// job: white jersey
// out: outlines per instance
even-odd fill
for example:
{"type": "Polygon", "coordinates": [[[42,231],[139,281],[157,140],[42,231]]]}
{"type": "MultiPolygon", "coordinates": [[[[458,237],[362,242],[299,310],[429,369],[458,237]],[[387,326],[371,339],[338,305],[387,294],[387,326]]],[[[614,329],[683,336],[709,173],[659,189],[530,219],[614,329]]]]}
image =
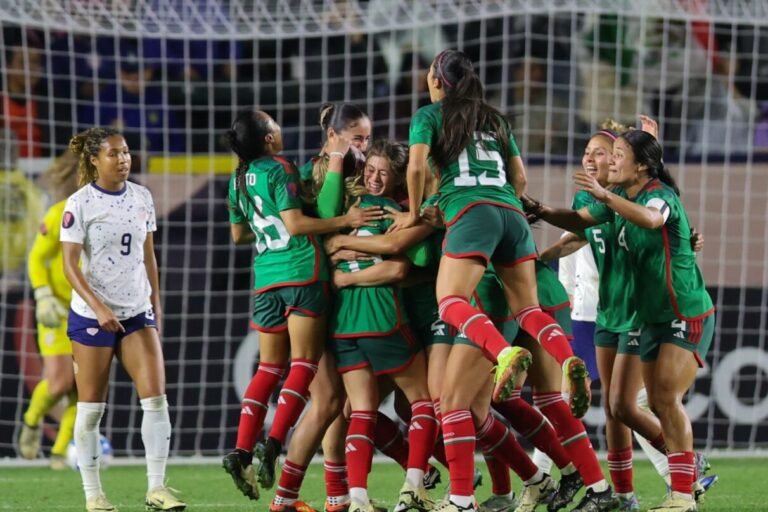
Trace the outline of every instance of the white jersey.
{"type": "Polygon", "coordinates": [[[572,311],[571,318],[578,321],[595,322],[597,315],[599,277],[593,255],[590,246],[586,245],[574,253],[559,260],[559,279],[570,296],[572,311]]]}
{"type": "MultiPolygon", "coordinates": [[[[94,183],[85,186],[68,198],[62,219],[60,241],[82,244],[81,268],[86,280],[96,294],[113,312],[119,320],[125,320],[148,310],[151,306],[150,298],[151,289],[144,262],[144,244],[148,233],[156,231],[156,217],[152,198],[149,190],[142,186],[127,181],[125,188],[119,192],[112,192],[101,189],[94,183]]],[[[96,315],[83,299],[73,289],[71,307],[77,315],[95,319],[96,315]]]]}

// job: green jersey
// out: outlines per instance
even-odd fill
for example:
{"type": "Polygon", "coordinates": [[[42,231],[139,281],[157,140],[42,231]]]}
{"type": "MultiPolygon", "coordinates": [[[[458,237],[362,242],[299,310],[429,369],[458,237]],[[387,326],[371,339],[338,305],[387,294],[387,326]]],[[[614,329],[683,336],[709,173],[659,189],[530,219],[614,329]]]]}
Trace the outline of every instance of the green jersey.
{"type": "MultiPolygon", "coordinates": [[[[589,243],[597,266],[599,278],[597,319],[596,323],[608,331],[622,333],[637,329],[640,323],[637,317],[634,296],[634,278],[628,253],[620,246],[618,234],[627,221],[603,203],[594,199],[586,206],[590,214],[602,224],[585,229],[585,237],[589,243]]],[[[622,197],[627,197],[622,188],[612,190],[622,197]]]]}
{"type": "Polygon", "coordinates": [[[659,180],[654,178],[632,199],[637,204],[658,209],[665,219],[661,229],[645,229],[626,221],[617,237],[619,245],[629,253],[630,262],[635,275],[635,302],[639,319],[647,323],[656,323],[676,320],[697,320],[711,314],[714,308],[695,257],[690,240],[690,223],[681,201],[673,189],[659,180]]]}
{"type": "Polygon", "coordinates": [[[545,263],[537,259],[535,263],[538,299],[542,308],[548,310],[558,309],[570,305],[568,294],[561,282],[559,281],[557,273],[545,263]]]}
{"type": "MultiPolygon", "coordinates": [[[[333,327],[333,337],[340,338],[374,337],[388,335],[399,329],[406,321],[399,287],[388,285],[383,286],[349,287],[339,290],[335,304],[335,321],[333,327]]],[[[356,272],[370,267],[384,260],[379,256],[374,256],[372,260],[342,261],[337,265],[337,269],[346,272],[356,272]]],[[[390,218],[373,221],[371,225],[357,229],[357,236],[371,236],[384,234],[393,222],[390,218]]],[[[402,210],[393,199],[366,195],[361,198],[360,208],[373,206],[388,207],[402,210]]]]}
{"type": "Polygon", "coordinates": [[[256,238],[254,243],[257,253],[254,259],[254,288],[258,293],[271,288],[287,286],[299,286],[329,278],[322,247],[313,236],[291,236],[281,220],[280,211],[303,208],[299,195],[299,175],[293,164],[278,156],[268,156],[253,161],[244,175],[246,194],[240,192],[236,172],[230,179],[228,198],[230,223],[239,224],[247,221],[256,238]]]}
{"type": "Polygon", "coordinates": [[[321,157],[319,156],[315,156],[298,168],[301,182],[309,181],[313,181],[313,167],[316,161],[321,157]]]}
{"type": "MultiPolygon", "coordinates": [[[[446,225],[450,225],[468,208],[477,203],[489,203],[504,207],[522,210],[522,206],[507,178],[507,162],[509,157],[520,155],[513,136],[510,132],[509,139],[510,155],[502,155],[500,145],[494,133],[477,131],[472,140],[455,161],[451,162],[443,169],[436,169],[434,160],[430,156],[430,166],[439,180],[439,207],[445,217],[446,225]]],[[[409,144],[425,144],[434,148],[442,134],[443,117],[441,103],[437,102],[421,108],[415,113],[411,121],[409,136],[409,144]]]]}

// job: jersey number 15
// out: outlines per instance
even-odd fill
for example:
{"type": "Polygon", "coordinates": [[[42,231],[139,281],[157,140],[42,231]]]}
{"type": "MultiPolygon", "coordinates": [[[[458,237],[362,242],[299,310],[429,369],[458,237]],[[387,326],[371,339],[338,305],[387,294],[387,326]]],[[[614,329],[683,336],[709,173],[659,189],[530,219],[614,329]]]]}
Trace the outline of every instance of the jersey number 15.
{"type": "Polygon", "coordinates": [[[475,139],[471,144],[472,156],[466,147],[460,154],[458,159],[459,171],[459,176],[454,179],[454,186],[465,187],[480,185],[489,186],[504,186],[506,182],[505,169],[505,163],[499,151],[486,148],[483,143],[497,140],[491,134],[483,132],[475,132],[475,139]],[[474,164],[475,169],[471,169],[470,163],[474,164]],[[482,173],[477,174],[480,169],[484,169],[482,173]],[[488,169],[492,165],[494,169],[488,169]]]}

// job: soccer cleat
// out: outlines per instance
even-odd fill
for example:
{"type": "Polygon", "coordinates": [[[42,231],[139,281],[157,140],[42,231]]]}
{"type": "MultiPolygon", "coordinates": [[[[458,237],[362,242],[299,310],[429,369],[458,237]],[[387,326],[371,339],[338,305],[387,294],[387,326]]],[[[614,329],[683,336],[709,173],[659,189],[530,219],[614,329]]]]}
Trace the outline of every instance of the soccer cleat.
{"type": "Polygon", "coordinates": [[[225,470],[232,478],[236,486],[244,495],[252,500],[257,500],[259,497],[259,492],[255,476],[253,465],[249,464],[245,465],[241,459],[240,455],[236,450],[223,457],[222,465],[225,470]]]}
{"type": "Polygon", "coordinates": [[[434,512],[478,512],[478,510],[473,503],[466,507],[460,507],[454,503],[448,500],[443,500],[435,504],[434,512]]]}
{"type": "Polygon", "coordinates": [[[23,423],[19,438],[19,452],[22,457],[29,460],[36,459],[40,450],[41,442],[41,432],[39,427],[31,427],[23,423]]]}
{"type": "Polygon", "coordinates": [[[148,511],[182,511],[186,509],[186,503],[177,498],[174,494],[180,491],[163,486],[159,486],[154,488],[147,492],[145,499],[145,509],[148,511]]]}
{"type": "Polygon", "coordinates": [[[356,501],[352,500],[349,505],[348,512],[375,512],[375,509],[371,503],[364,504],[356,501]]]}
{"type": "Polygon", "coordinates": [[[684,496],[677,495],[677,493],[673,492],[668,494],[664,501],[659,506],[649,509],[649,512],[697,512],[697,506],[695,501],[684,496]]]}
{"type": "Polygon", "coordinates": [[[260,462],[256,471],[259,484],[266,489],[270,489],[274,486],[275,480],[277,460],[281,451],[281,447],[279,443],[272,438],[268,438],[265,443],[257,443],[253,453],[260,462]]]}
{"type": "Polygon", "coordinates": [[[547,502],[556,490],[556,485],[549,475],[545,473],[541,481],[531,484],[525,486],[523,494],[514,512],[534,512],[539,505],[547,502]]]}
{"type": "Polygon", "coordinates": [[[628,497],[618,496],[619,502],[619,507],[615,510],[622,512],[640,512],[640,505],[636,495],[632,494],[628,497]]]}
{"type": "Polygon", "coordinates": [[[587,489],[586,493],[578,505],[571,510],[571,512],[610,512],[616,510],[619,506],[619,498],[613,492],[612,488],[608,487],[604,492],[596,492],[591,489],[587,489]]]}
{"type": "Polygon", "coordinates": [[[694,497],[697,502],[701,502],[704,500],[704,496],[709,490],[720,478],[716,475],[710,475],[708,476],[704,476],[694,483],[694,497]]]}
{"type": "Polygon", "coordinates": [[[274,504],[274,502],[270,505],[269,512],[317,512],[315,509],[305,502],[301,501],[297,501],[290,505],[280,505],[274,504]]]}
{"type": "Polygon", "coordinates": [[[575,471],[572,474],[561,476],[557,490],[552,496],[548,504],[548,512],[555,512],[569,505],[573,500],[576,495],[584,485],[583,481],[579,473],[575,471]]]}
{"type": "Polygon", "coordinates": [[[509,397],[516,388],[522,385],[521,378],[526,373],[532,362],[532,358],[531,354],[528,350],[518,346],[514,346],[504,350],[499,354],[495,371],[495,386],[493,392],[493,402],[499,402],[505,400],[509,397]]]}
{"type": "Polygon", "coordinates": [[[695,454],[695,464],[697,469],[697,473],[698,477],[702,477],[711,469],[711,465],[708,460],[705,454],[697,451],[695,454]]]}
{"type": "Polygon", "coordinates": [[[90,498],[86,502],[86,512],[118,512],[117,508],[109,502],[103,494],[90,498]]]}
{"type": "Polygon", "coordinates": [[[483,484],[483,476],[481,471],[477,468],[476,467],[474,471],[473,482],[473,489],[476,489],[483,484]]]}
{"type": "Polygon", "coordinates": [[[483,502],[478,507],[478,512],[513,512],[517,506],[517,501],[513,493],[508,496],[499,496],[493,495],[483,502]]]}
{"type": "Polygon", "coordinates": [[[394,509],[394,512],[416,511],[423,512],[427,512],[434,509],[435,504],[428,494],[424,487],[419,487],[415,488],[405,481],[400,491],[397,504],[394,509]]]}
{"type": "Polygon", "coordinates": [[[565,388],[569,395],[569,404],[571,412],[575,418],[582,418],[586,413],[589,408],[591,401],[590,379],[586,365],[582,359],[576,356],[572,356],[564,362],[563,369],[564,379],[566,383],[565,388]]]}
{"type": "MultiPolygon", "coordinates": [[[[330,505],[327,500],[324,507],[324,512],[349,512],[351,506],[349,502],[343,504],[335,505],[330,505]]],[[[373,507],[373,512],[388,512],[388,509],[385,507],[379,506],[371,502],[371,504],[373,507]]]]}
{"type": "Polygon", "coordinates": [[[426,490],[430,490],[436,488],[441,481],[441,473],[436,467],[429,465],[423,479],[423,484],[426,490]]]}
{"type": "Polygon", "coordinates": [[[63,455],[51,454],[49,461],[49,466],[52,470],[57,471],[65,470],[69,468],[67,461],[66,456],[63,455]]]}

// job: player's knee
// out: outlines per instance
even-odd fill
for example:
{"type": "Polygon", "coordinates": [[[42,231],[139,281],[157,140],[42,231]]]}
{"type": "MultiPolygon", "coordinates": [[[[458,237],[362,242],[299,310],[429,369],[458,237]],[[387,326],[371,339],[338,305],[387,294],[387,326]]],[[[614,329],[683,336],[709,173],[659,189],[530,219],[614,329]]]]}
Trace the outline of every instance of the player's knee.
{"type": "Polygon", "coordinates": [[[635,408],[636,407],[635,403],[631,403],[621,397],[611,397],[610,402],[610,413],[613,418],[625,424],[628,424],[634,416],[635,408]]]}
{"type": "Polygon", "coordinates": [[[342,412],[344,402],[339,395],[326,397],[328,398],[324,400],[315,398],[310,402],[310,407],[306,414],[307,414],[312,421],[317,424],[328,425],[342,412]]]}
{"type": "Polygon", "coordinates": [[[66,376],[58,376],[48,380],[48,391],[51,396],[58,397],[62,396],[69,392],[73,387],[74,383],[73,378],[69,378],[66,376]]]}

